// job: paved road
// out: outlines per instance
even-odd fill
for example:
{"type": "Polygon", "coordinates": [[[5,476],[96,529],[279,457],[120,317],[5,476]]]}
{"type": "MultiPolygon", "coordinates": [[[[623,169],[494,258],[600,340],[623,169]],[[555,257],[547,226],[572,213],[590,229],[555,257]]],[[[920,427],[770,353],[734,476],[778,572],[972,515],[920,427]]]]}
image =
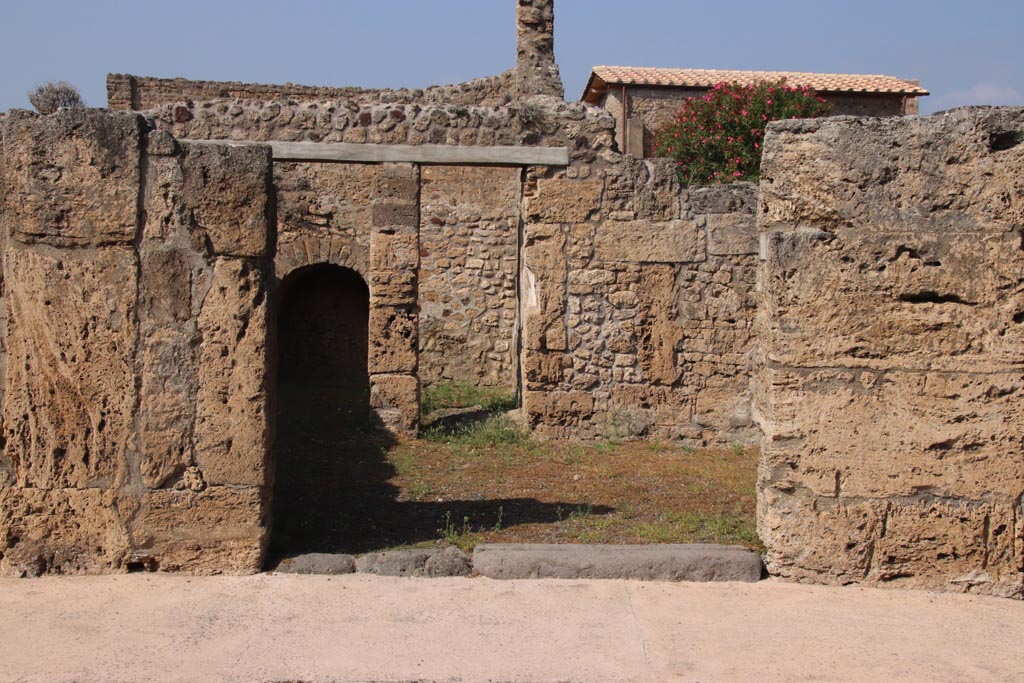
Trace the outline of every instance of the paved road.
{"type": "Polygon", "coordinates": [[[0,580],[0,681],[234,682],[279,681],[438,681],[468,683],[499,681],[617,683],[667,681],[703,682],[892,681],[1024,681],[1024,602],[921,592],[799,586],[770,580],[755,584],[690,584],[555,580],[502,582],[485,579],[398,579],[359,575],[327,577],[286,575],[205,578],[157,575],[0,580]]]}

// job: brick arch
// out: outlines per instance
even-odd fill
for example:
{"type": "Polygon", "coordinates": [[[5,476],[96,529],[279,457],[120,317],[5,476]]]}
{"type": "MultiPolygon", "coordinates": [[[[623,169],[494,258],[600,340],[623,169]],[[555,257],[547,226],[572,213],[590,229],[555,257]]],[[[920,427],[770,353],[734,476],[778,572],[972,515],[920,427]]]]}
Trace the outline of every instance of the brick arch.
{"type": "Polygon", "coordinates": [[[275,260],[275,271],[278,278],[283,280],[291,274],[306,267],[322,264],[344,267],[353,270],[366,280],[368,272],[368,249],[364,246],[355,243],[351,237],[332,234],[314,234],[287,233],[279,235],[275,260]]]}

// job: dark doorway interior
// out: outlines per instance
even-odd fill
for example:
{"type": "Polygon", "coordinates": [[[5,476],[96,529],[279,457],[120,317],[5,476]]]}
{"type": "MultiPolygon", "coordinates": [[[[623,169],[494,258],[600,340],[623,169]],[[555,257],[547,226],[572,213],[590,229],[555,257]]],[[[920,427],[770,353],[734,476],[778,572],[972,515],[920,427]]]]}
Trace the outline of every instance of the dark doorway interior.
{"type": "Polygon", "coordinates": [[[277,433],[274,447],[276,463],[271,557],[305,552],[341,550],[357,531],[365,534],[364,526],[382,501],[394,500],[395,492],[386,484],[392,472],[380,454],[382,436],[371,433],[369,422],[369,384],[367,366],[369,293],[366,283],[354,270],[328,265],[318,265],[292,273],[280,286],[278,301],[277,433]]]}

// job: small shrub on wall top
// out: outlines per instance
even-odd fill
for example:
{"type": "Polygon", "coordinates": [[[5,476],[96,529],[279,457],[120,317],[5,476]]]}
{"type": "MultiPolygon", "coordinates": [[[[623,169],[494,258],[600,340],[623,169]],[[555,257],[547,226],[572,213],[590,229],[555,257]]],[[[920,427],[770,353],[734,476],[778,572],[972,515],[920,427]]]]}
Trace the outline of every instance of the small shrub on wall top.
{"type": "Polygon", "coordinates": [[[656,134],[654,150],[657,156],[675,158],[680,181],[685,185],[698,185],[758,180],[765,127],[772,120],[795,118],[814,118],[827,115],[832,107],[808,87],[789,87],[783,80],[746,86],[719,82],[705,96],[686,100],[674,121],[656,134]]]}
{"type": "Polygon", "coordinates": [[[52,81],[39,86],[28,94],[28,98],[33,107],[41,114],[47,115],[55,112],[61,108],[81,108],[85,105],[77,89],[66,81],[52,81]]]}

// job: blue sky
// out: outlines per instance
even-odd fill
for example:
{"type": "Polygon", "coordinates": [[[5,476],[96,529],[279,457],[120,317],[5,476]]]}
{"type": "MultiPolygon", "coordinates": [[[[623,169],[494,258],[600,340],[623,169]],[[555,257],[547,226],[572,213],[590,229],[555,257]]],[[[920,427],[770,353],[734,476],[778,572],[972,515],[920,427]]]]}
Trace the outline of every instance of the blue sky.
{"type": "MultiPolygon", "coordinates": [[[[415,87],[460,81],[501,72],[514,64],[514,0],[376,0],[320,2],[309,0],[247,1],[185,0],[138,2],[75,0],[4,1],[0,34],[0,110],[28,106],[26,92],[46,80],[67,80],[77,86],[90,106],[104,106],[106,72],[218,80],[368,87],[415,87]]],[[[874,73],[919,79],[933,94],[922,101],[923,114],[965,104],[1024,104],[1024,2],[1003,0],[947,1],[786,1],[556,0],[556,53],[569,100],[579,99],[591,66],[598,64],[874,73]]]]}

